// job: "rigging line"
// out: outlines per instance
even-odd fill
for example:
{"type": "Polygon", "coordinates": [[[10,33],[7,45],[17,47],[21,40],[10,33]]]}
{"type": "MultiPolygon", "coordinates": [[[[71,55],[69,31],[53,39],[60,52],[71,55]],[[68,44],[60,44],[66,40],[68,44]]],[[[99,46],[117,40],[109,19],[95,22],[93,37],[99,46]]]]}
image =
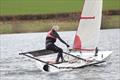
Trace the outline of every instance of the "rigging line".
{"type": "Polygon", "coordinates": [[[70,52],[69,53],[63,52],[63,53],[74,57],[84,61],[88,61],[86,59],[75,56],[71,54],[69,54],[70,52]]]}

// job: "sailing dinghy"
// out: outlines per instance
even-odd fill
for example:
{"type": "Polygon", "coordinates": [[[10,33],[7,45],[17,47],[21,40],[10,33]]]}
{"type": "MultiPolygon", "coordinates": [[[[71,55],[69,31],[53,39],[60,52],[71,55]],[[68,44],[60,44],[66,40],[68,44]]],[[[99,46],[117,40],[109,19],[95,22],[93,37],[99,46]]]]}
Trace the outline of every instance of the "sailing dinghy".
{"type": "Polygon", "coordinates": [[[81,68],[92,65],[99,64],[105,62],[112,52],[113,51],[101,51],[97,48],[98,40],[99,37],[98,37],[100,30],[101,23],[102,11],[102,0],[84,0],[84,4],[82,12],[80,16],[80,19],[77,31],[76,32],[73,47],[69,52],[65,52],[63,53],[64,59],[67,61],[63,62],[60,62],[56,64],[55,62],[57,55],[57,54],[52,51],[47,50],[43,49],[45,50],[30,51],[32,52],[18,53],[20,54],[28,57],[35,60],[37,65],[41,70],[46,71],[55,72],[53,71],[67,70],[72,69],[81,68]]]}

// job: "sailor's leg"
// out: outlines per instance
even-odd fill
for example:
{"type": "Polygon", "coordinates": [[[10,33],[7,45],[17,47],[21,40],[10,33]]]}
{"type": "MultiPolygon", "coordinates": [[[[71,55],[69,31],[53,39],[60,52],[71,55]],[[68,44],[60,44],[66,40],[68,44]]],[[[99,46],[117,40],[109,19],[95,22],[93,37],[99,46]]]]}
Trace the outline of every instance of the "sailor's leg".
{"type": "Polygon", "coordinates": [[[56,61],[56,63],[58,63],[61,56],[61,55],[62,54],[58,53],[56,61]]]}
{"type": "Polygon", "coordinates": [[[56,46],[56,49],[58,53],[57,57],[56,62],[59,62],[60,57],[63,63],[64,60],[63,55],[63,53],[62,55],[63,51],[61,48],[60,48],[56,46]]]}
{"type": "Polygon", "coordinates": [[[63,54],[62,53],[58,53],[57,57],[56,62],[59,62],[60,57],[62,62],[64,61],[63,54]]]}
{"type": "Polygon", "coordinates": [[[63,51],[60,47],[59,47],[53,44],[49,46],[48,49],[58,53],[57,57],[56,62],[59,62],[60,57],[62,61],[64,61],[63,54],[62,55],[63,51]]]}

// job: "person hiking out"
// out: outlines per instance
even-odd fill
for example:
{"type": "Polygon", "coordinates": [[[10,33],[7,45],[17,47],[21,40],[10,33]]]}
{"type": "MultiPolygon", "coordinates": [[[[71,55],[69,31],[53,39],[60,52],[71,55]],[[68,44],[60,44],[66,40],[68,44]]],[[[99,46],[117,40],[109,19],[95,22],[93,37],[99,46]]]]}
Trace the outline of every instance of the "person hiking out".
{"type": "Polygon", "coordinates": [[[61,58],[61,62],[65,61],[64,60],[63,55],[63,50],[59,47],[55,45],[56,40],[58,39],[64,44],[68,47],[70,46],[63,40],[61,38],[57,32],[59,30],[59,26],[53,26],[52,28],[48,33],[46,39],[46,48],[47,50],[51,50],[57,53],[58,53],[56,60],[56,63],[58,63],[60,58],[61,58]]]}

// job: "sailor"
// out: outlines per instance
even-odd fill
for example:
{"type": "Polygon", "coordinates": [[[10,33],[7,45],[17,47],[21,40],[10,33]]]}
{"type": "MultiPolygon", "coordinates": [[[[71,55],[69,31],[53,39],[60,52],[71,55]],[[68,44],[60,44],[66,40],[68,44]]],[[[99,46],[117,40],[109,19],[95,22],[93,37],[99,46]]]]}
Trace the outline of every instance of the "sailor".
{"type": "Polygon", "coordinates": [[[59,30],[59,26],[53,26],[52,28],[48,33],[46,39],[46,48],[47,50],[51,50],[57,53],[58,51],[57,60],[56,58],[56,63],[58,63],[60,58],[61,58],[61,62],[63,62],[64,61],[63,54],[62,55],[63,51],[60,47],[59,47],[55,45],[56,40],[58,39],[64,44],[68,47],[70,46],[63,40],[61,38],[57,32],[59,30]]]}

